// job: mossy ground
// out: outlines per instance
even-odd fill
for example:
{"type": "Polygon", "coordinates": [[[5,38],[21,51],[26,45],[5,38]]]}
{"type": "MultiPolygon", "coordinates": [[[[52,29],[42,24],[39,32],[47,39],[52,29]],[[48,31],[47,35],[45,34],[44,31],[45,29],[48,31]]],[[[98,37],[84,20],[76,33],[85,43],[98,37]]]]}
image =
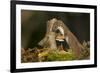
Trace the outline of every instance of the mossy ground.
{"type": "Polygon", "coordinates": [[[63,51],[56,50],[51,51],[50,53],[48,53],[46,61],[61,61],[74,60],[75,58],[72,52],[68,52],[61,50],[63,51]]]}
{"type": "MultiPolygon", "coordinates": [[[[33,62],[43,62],[56,61],[67,61],[71,60],[69,61],[73,60],[77,60],[77,58],[75,58],[75,56],[72,51],[72,49],[69,49],[67,52],[63,50],[54,49],[48,48],[43,48],[41,49],[35,48],[31,49],[26,50],[22,49],[21,57],[21,61],[22,63],[33,62]]],[[[81,57],[82,61],[84,59],[89,59],[89,53],[88,52],[90,51],[86,52],[88,51],[84,51],[81,57]]]]}

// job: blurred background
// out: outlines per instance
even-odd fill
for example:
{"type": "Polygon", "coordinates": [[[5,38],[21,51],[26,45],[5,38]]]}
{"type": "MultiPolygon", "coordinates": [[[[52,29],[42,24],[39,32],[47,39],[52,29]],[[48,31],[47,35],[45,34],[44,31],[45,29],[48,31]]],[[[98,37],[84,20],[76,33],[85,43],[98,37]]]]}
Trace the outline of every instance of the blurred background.
{"type": "Polygon", "coordinates": [[[83,13],[67,12],[58,12],[42,11],[26,10],[21,10],[21,47],[24,48],[31,48],[35,47],[40,40],[42,40],[45,35],[46,31],[46,25],[47,21],[53,18],[56,18],[62,20],[68,27],[73,34],[77,37],[81,44],[82,42],[83,44],[84,39],[86,41],[90,41],[90,14],[88,13],[83,13]]]}

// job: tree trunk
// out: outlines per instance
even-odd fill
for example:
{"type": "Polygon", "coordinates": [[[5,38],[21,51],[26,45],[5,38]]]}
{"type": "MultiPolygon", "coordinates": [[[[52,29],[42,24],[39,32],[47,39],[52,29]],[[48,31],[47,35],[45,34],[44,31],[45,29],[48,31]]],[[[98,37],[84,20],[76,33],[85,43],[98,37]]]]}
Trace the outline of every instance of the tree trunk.
{"type": "Polygon", "coordinates": [[[48,48],[53,49],[57,49],[55,38],[55,33],[53,32],[51,32],[47,34],[38,44],[38,45],[48,48]]]}

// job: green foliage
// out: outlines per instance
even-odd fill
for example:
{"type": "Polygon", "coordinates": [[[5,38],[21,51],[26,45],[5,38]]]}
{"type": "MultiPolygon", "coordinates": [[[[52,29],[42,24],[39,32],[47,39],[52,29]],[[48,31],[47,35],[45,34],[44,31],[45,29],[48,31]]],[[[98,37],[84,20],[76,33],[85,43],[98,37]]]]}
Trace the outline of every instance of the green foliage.
{"type": "Polygon", "coordinates": [[[75,58],[73,54],[68,52],[56,50],[53,50],[48,53],[45,61],[61,61],[74,60],[75,58]]]}

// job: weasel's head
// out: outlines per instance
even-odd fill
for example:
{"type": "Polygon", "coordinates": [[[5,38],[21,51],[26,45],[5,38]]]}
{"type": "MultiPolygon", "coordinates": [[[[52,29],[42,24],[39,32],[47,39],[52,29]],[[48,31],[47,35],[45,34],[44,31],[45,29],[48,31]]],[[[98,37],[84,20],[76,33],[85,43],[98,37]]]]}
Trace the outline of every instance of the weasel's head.
{"type": "Polygon", "coordinates": [[[57,28],[61,27],[63,29],[61,21],[58,20],[53,24],[52,31],[55,32],[58,30],[61,30],[57,28]]]}

